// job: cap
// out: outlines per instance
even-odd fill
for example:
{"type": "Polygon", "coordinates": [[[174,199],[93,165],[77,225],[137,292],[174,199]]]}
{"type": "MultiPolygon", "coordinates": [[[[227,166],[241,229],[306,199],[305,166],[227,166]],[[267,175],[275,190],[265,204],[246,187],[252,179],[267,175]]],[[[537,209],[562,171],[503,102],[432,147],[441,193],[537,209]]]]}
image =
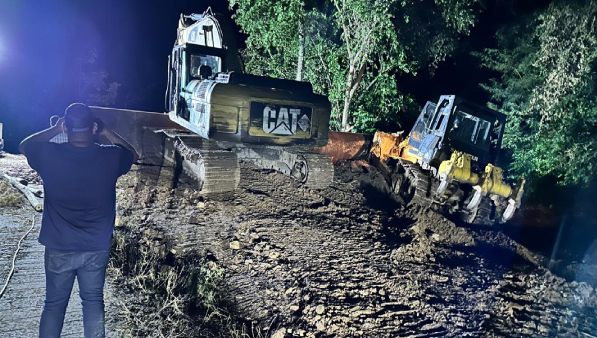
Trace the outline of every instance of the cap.
{"type": "Polygon", "coordinates": [[[93,126],[94,121],[94,117],[91,112],[88,106],[82,103],[73,103],[66,108],[64,118],[66,127],[68,131],[75,133],[79,133],[88,132],[93,126]]]}

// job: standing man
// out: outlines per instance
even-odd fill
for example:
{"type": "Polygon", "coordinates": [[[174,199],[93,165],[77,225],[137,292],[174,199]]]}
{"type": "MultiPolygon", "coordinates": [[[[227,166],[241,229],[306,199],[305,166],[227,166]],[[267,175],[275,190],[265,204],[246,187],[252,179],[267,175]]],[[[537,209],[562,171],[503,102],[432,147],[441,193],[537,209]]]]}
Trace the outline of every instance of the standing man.
{"type": "Polygon", "coordinates": [[[117,179],[128,172],[137,157],[136,151],[129,143],[108,128],[101,128],[102,122],[94,118],[88,106],[77,102],[67,108],[63,117],[54,126],[30,136],[21,142],[19,149],[27,158],[29,165],[38,172],[43,181],[45,195],[43,216],[39,242],[45,246],[44,262],[46,278],[46,294],[40,323],[39,338],[58,338],[61,333],[65,314],[75,278],[78,280],[83,311],[84,337],[89,338],[105,337],[105,320],[103,294],[104,283],[114,225],[116,196],[115,189],[117,179]],[[65,130],[68,137],[67,143],[48,142],[65,130]],[[111,141],[114,145],[101,145],[94,142],[97,133],[111,141]]]}

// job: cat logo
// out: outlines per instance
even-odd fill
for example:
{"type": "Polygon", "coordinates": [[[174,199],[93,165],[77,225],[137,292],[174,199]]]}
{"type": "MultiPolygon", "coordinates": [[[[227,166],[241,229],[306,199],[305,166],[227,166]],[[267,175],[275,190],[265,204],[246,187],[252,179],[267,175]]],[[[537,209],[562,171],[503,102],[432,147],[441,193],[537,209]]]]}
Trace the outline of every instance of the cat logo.
{"type": "Polygon", "coordinates": [[[297,132],[297,127],[304,131],[308,129],[310,125],[310,120],[305,114],[299,119],[301,112],[301,108],[289,108],[281,107],[278,111],[272,107],[266,106],[263,111],[263,131],[269,134],[286,135],[293,135],[297,132]]]}
{"type": "Polygon", "coordinates": [[[277,135],[304,138],[310,137],[311,127],[311,118],[312,108],[308,107],[294,106],[284,106],[280,105],[251,102],[251,116],[252,126],[250,132],[251,135],[256,135],[269,136],[273,137],[277,135]]]}

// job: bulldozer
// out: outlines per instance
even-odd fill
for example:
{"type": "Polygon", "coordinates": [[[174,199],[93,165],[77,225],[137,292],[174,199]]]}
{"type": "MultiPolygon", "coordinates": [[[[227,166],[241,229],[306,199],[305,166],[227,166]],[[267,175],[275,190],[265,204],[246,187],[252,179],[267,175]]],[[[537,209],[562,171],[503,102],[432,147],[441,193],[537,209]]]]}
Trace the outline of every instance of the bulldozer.
{"type": "Polygon", "coordinates": [[[334,172],[330,156],[318,153],[313,149],[327,145],[331,106],[327,97],[315,93],[310,83],[245,74],[237,52],[228,49],[220,24],[213,12],[209,9],[202,14],[181,15],[178,25],[177,35],[168,63],[168,81],[165,99],[167,115],[96,107],[93,112],[129,137],[140,151],[145,170],[162,179],[175,179],[183,174],[197,182],[199,192],[207,194],[232,191],[238,186],[240,179],[239,161],[248,161],[261,168],[277,170],[312,188],[325,188],[332,182],[334,172]]]}
{"type": "Polygon", "coordinates": [[[491,225],[508,222],[520,207],[525,185],[524,177],[515,182],[507,182],[503,169],[496,165],[499,157],[506,120],[505,115],[489,108],[477,105],[454,95],[442,95],[437,102],[426,102],[411,131],[406,135],[402,132],[391,134],[377,131],[370,152],[370,160],[382,173],[394,194],[400,197],[405,204],[412,204],[433,209],[449,216],[454,216],[468,224],[491,225]]]}

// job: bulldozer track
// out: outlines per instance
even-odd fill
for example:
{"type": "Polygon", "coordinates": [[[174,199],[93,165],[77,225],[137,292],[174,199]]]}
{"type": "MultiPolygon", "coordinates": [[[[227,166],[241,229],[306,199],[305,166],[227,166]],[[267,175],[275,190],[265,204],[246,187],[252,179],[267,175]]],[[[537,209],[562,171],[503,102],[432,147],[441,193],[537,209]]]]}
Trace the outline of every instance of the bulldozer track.
{"type": "Polygon", "coordinates": [[[464,211],[461,214],[461,219],[466,222],[470,224],[486,226],[490,226],[495,225],[495,218],[493,210],[493,204],[489,198],[485,196],[475,211],[468,213],[464,211]]]}
{"type": "Polygon", "coordinates": [[[432,194],[435,190],[437,188],[434,180],[430,180],[429,176],[417,165],[401,161],[401,166],[404,168],[405,182],[409,182],[408,190],[415,189],[409,193],[412,195],[410,202],[422,206],[430,206],[433,202],[433,198],[432,194]]]}

